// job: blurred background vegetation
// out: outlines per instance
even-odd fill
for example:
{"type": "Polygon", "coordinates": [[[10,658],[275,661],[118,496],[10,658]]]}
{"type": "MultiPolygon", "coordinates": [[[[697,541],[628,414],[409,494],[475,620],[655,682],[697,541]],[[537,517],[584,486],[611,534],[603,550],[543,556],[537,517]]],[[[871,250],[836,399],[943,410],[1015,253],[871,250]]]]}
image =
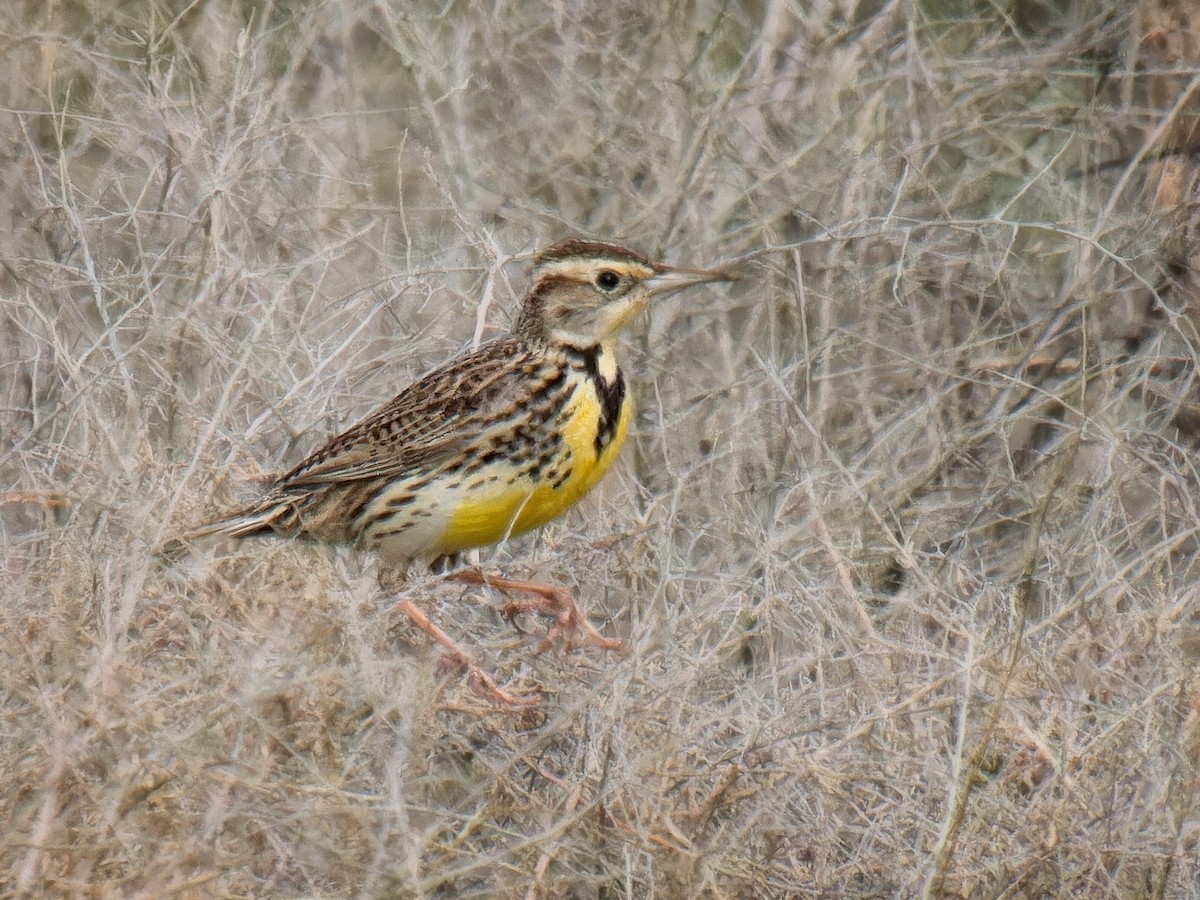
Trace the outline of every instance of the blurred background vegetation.
{"type": "Polygon", "coordinates": [[[0,229],[0,539],[3,550],[0,895],[26,897],[1186,897],[1200,894],[1196,814],[1200,726],[1198,570],[1196,183],[1200,21],[1185,0],[753,2],[221,2],[13,0],[0,11],[0,229]],[[485,708],[392,609],[362,559],[288,542],[247,543],[170,568],[155,548],[387,399],[429,366],[507,326],[531,251],[571,234],[618,240],[680,265],[740,259],[741,282],[664,303],[625,346],[640,411],[623,462],[591,499],[540,534],[484,554],[484,563],[570,585],[604,631],[630,641],[624,658],[585,649],[543,654],[474,595],[415,572],[406,587],[504,683],[542,690],[543,705],[523,714],[485,708]]]}

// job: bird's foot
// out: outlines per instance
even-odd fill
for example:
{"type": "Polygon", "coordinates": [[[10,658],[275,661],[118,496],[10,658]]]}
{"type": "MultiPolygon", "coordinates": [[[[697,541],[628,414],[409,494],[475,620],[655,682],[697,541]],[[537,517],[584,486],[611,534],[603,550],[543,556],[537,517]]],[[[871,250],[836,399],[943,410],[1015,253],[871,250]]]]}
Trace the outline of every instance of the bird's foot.
{"type": "Polygon", "coordinates": [[[514,592],[529,595],[528,600],[507,602],[499,608],[510,620],[521,613],[534,612],[553,619],[554,623],[538,646],[539,652],[546,650],[557,640],[563,640],[568,647],[576,636],[586,643],[611,651],[623,651],[626,647],[621,640],[604,637],[579,609],[571,592],[559,586],[525,580],[507,578],[477,569],[464,569],[447,575],[447,579],[470,585],[481,586],[486,585],[506,593],[514,592]]]}
{"type": "Polygon", "coordinates": [[[414,625],[438,642],[446,650],[444,664],[456,671],[465,671],[467,684],[475,694],[492,703],[516,709],[534,706],[541,702],[538,695],[521,695],[506,690],[498,686],[489,674],[472,661],[466,652],[460,647],[412,601],[403,600],[397,606],[414,625]]]}

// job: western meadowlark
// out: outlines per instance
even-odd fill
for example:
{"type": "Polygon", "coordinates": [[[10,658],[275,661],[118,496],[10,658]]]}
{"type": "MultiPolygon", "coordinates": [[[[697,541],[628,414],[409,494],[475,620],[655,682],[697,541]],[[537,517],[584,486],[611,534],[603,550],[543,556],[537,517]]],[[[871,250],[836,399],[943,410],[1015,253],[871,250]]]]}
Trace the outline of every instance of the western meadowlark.
{"type": "MultiPolygon", "coordinates": [[[[576,504],[608,471],[628,431],[632,402],[617,358],[616,337],[655,298],[707,282],[732,280],[724,271],[669,267],[616,244],[573,239],[561,242],[535,255],[529,287],[512,331],[463,354],[423,376],[374,413],[327,442],[296,467],[276,478],[264,498],[204,525],[173,545],[177,548],[196,540],[267,535],[299,536],[378,552],[387,563],[406,567],[412,560],[453,558],[463,550],[497,543],[545,524],[576,504]]],[[[508,609],[540,612],[557,619],[546,638],[577,631],[592,644],[616,650],[621,642],[603,637],[578,610],[570,593],[554,586],[463,570],[447,577],[528,594],[538,599],[508,609]]],[[[457,664],[470,669],[473,688],[505,703],[526,703],[499,689],[409,600],[399,607],[418,626],[442,644],[457,664]]]]}

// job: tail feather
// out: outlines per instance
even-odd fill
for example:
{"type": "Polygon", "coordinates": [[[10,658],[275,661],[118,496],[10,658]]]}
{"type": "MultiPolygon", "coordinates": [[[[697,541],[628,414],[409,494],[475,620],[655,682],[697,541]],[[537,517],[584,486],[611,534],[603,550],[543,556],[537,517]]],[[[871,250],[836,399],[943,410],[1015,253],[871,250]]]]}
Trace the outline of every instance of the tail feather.
{"type": "Polygon", "coordinates": [[[207,545],[224,538],[240,538],[258,535],[286,535],[295,532],[296,510],[292,503],[275,501],[263,503],[233,511],[164,544],[158,554],[168,561],[174,561],[184,556],[195,547],[207,545]]]}

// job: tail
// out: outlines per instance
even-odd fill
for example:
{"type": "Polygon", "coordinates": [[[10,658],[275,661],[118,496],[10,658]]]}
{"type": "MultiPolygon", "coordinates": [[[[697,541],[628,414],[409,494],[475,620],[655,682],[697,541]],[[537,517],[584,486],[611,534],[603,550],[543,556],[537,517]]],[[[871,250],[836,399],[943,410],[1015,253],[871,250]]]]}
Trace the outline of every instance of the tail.
{"type": "Polygon", "coordinates": [[[177,561],[197,546],[204,546],[226,538],[240,538],[258,535],[277,535],[286,536],[295,533],[299,524],[297,511],[294,504],[288,501],[269,500],[231,512],[163,545],[158,555],[168,562],[177,561]]]}

